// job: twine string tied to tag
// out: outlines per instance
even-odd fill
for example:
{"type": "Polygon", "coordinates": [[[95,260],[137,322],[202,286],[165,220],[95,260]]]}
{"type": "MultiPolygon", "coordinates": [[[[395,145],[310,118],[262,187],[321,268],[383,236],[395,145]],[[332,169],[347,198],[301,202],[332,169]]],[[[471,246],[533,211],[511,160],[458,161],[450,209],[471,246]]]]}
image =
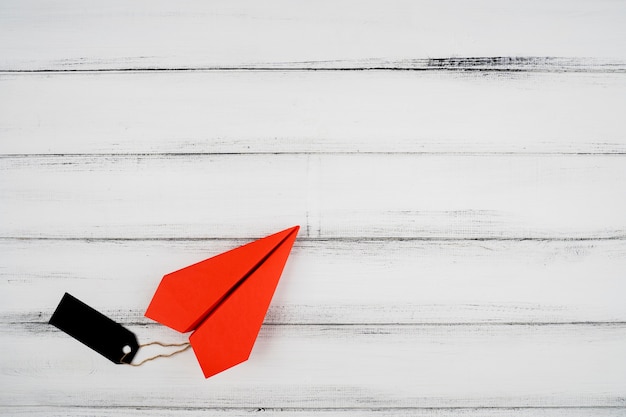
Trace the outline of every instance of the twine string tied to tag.
{"type": "Polygon", "coordinates": [[[173,343],[175,344],[168,343],[164,343],[156,341],[155,341],[139,345],[139,348],[141,348],[153,345],[157,345],[163,347],[183,347],[183,348],[167,354],[160,354],[147,358],[136,364],[124,362],[124,358],[132,352],[130,351],[125,353],[120,360],[120,364],[128,365],[136,367],[140,366],[150,361],[160,358],[165,358],[173,356],[188,350],[191,346],[190,342],[180,343],[173,343]]]}

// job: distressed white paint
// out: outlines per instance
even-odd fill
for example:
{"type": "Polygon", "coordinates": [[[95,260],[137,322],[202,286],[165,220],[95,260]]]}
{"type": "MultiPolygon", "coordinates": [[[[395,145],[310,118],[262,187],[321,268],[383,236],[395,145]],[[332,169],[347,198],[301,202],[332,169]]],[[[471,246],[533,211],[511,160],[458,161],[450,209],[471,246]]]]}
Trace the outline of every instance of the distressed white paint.
{"type": "MultiPolygon", "coordinates": [[[[42,324],[26,327],[14,324],[1,329],[7,339],[2,348],[3,361],[0,369],[7,388],[0,393],[3,404],[28,405],[35,403],[64,406],[80,404],[94,406],[200,407],[316,407],[320,408],[339,407],[419,407],[533,406],[538,407],[622,406],[626,384],[626,362],[616,360],[626,348],[625,325],[471,326],[344,325],[266,326],[262,329],[250,361],[207,380],[203,378],[192,352],[137,368],[114,365],[65,335],[42,324]]],[[[148,327],[128,326],[141,337],[173,338],[173,331],[154,326],[148,327]]]]}
{"type": "MultiPolygon", "coordinates": [[[[591,415],[599,417],[619,417],[623,415],[623,410],[618,407],[595,407],[575,408],[565,407],[531,408],[527,409],[519,408],[461,408],[463,407],[436,409],[408,409],[404,408],[378,409],[354,408],[350,409],[334,408],[323,409],[291,408],[282,407],[278,408],[233,407],[216,410],[215,415],[226,416],[247,416],[256,414],[301,417],[319,416],[324,417],[332,416],[351,417],[366,415],[375,415],[395,417],[404,417],[408,415],[420,417],[430,417],[434,415],[438,417],[549,417],[587,417],[591,415]]],[[[51,408],[31,406],[6,408],[2,411],[16,415],[55,417],[78,416],[84,417],[139,416],[154,416],[159,417],[173,415],[172,410],[159,408],[105,407],[83,407],[79,409],[68,407],[57,407],[51,408]]],[[[207,409],[179,408],[174,411],[176,415],[186,417],[205,416],[210,413],[207,409]]]]}
{"type": "Polygon", "coordinates": [[[621,187],[626,179],[626,166],[623,155],[513,155],[333,154],[310,156],[298,154],[268,155],[68,156],[6,157],[0,160],[0,193],[6,196],[0,205],[0,215],[4,219],[0,232],[4,237],[127,238],[200,238],[261,236],[297,224],[303,226],[302,236],[320,238],[590,238],[622,238],[626,232],[626,189],[621,187]],[[310,188],[316,197],[314,204],[308,195],[310,188]],[[310,178],[309,169],[317,170],[316,178],[310,178]]]}
{"type": "Polygon", "coordinates": [[[478,152],[607,153],[626,152],[626,119],[623,115],[626,104],[626,74],[577,73],[425,72],[314,72],[220,71],[216,72],[157,72],[62,74],[0,74],[0,95],[13,98],[0,102],[0,151],[7,153],[147,153],[351,152],[478,152]]]}
{"type": "Polygon", "coordinates": [[[314,415],[614,417],[625,413],[626,287],[626,146],[625,5],[615,1],[353,1],[297,3],[276,0],[212,2],[120,1],[94,2],[25,0],[0,3],[0,415],[183,415],[314,415]],[[183,341],[186,337],[143,318],[143,312],[162,274],[294,224],[303,226],[249,362],[204,381],[191,351],[135,369],[113,365],[45,323],[65,290],[134,330],[141,340],[183,341]]]}
{"type": "Polygon", "coordinates": [[[54,3],[38,0],[4,0],[0,10],[0,69],[36,70],[43,69],[166,68],[224,67],[260,64],[293,63],[304,65],[311,61],[382,59],[388,60],[461,56],[522,56],[626,58],[623,41],[626,37],[624,18],[626,6],[623,2],[606,0],[528,0],[503,3],[499,0],[464,1],[460,0],[328,0],[311,2],[235,0],[210,1],[114,0],[87,4],[79,0],[66,0],[54,3]]]}
{"type": "MultiPolygon", "coordinates": [[[[265,322],[272,324],[375,324],[526,323],[611,322],[626,321],[626,307],[622,295],[626,289],[622,274],[626,267],[626,245],[622,240],[558,241],[342,241],[301,239],[296,244],[265,322]]],[[[4,319],[22,322],[41,321],[49,315],[65,290],[71,293],[112,317],[123,322],[151,322],[142,316],[160,277],[165,274],[241,244],[244,240],[194,241],[126,241],[0,240],[0,286],[0,302],[4,310],[4,319]]]]}

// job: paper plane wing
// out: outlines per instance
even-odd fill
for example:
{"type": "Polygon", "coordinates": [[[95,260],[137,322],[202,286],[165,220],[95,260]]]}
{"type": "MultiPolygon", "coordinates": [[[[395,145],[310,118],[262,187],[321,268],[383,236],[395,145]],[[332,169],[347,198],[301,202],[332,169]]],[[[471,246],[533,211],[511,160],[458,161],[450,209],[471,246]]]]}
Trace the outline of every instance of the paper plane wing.
{"type": "Polygon", "coordinates": [[[166,275],[162,279],[145,314],[149,318],[181,332],[195,330],[190,337],[191,344],[205,376],[210,377],[248,359],[297,234],[300,226],[295,226],[166,275]]]}

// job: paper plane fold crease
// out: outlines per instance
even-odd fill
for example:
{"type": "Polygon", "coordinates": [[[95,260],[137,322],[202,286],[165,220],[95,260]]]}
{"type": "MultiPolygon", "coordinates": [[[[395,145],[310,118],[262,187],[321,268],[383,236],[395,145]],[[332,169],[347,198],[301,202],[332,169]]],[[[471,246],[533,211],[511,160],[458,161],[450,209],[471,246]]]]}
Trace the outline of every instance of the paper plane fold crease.
{"type": "Polygon", "coordinates": [[[248,359],[251,352],[299,229],[296,226],[223,253],[166,275],[162,279],[145,314],[149,318],[180,332],[194,331],[190,337],[190,343],[206,378],[223,371],[248,359]]]}

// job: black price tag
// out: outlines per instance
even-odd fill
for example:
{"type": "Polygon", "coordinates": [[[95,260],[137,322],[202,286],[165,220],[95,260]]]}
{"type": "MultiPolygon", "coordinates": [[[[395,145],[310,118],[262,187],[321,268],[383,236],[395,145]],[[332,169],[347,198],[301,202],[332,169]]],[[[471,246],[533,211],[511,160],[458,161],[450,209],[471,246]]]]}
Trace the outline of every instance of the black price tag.
{"type": "Polygon", "coordinates": [[[117,364],[123,363],[130,364],[139,349],[139,345],[135,335],[129,330],[67,293],[65,293],[49,322],[51,324],[73,337],[113,362],[117,364]]]}

